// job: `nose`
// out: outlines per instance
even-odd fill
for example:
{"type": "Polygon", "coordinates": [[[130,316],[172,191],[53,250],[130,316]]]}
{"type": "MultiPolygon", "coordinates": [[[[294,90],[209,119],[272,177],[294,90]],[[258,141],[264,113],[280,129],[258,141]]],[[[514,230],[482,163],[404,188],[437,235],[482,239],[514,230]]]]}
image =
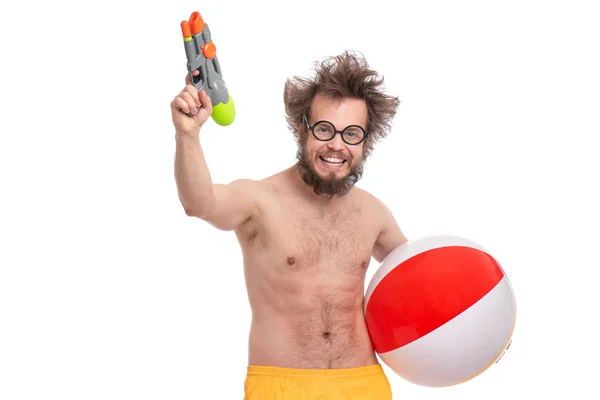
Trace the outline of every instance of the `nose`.
{"type": "Polygon", "coordinates": [[[340,151],[344,149],[345,145],[345,144],[342,139],[341,134],[335,134],[333,139],[327,142],[329,148],[336,151],[340,151]]]}

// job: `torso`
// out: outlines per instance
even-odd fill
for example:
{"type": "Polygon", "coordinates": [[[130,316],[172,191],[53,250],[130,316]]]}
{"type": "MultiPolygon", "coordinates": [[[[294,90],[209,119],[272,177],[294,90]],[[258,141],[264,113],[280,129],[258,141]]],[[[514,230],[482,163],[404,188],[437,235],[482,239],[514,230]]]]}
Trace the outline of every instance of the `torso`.
{"type": "Polygon", "coordinates": [[[366,272],[379,230],[376,216],[366,194],[356,188],[333,205],[317,205],[309,199],[301,196],[277,177],[264,182],[259,215],[242,226],[236,233],[244,254],[244,267],[249,299],[253,317],[249,345],[249,364],[278,366],[292,368],[347,368],[377,363],[365,325],[363,311],[363,297],[366,272]]]}

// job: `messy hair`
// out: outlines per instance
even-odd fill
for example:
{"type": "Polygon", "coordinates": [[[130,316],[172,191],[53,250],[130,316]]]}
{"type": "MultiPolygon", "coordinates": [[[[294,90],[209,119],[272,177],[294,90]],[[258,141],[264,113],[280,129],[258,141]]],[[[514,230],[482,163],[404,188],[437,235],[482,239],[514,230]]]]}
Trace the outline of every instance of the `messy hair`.
{"type": "Polygon", "coordinates": [[[399,102],[398,98],[383,93],[383,77],[370,68],[364,57],[346,51],[338,56],[329,57],[322,61],[315,63],[315,75],[312,79],[296,76],[287,80],[284,89],[284,100],[286,121],[289,128],[297,139],[303,138],[308,130],[302,129],[300,133],[297,126],[304,126],[304,116],[308,119],[311,104],[317,94],[321,94],[334,101],[350,98],[360,99],[366,102],[368,116],[366,129],[368,136],[364,143],[364,154],[369,155],[372,151],[375,143],[386,137],[391,129],[391,122],[396,113],[399,102]]]}

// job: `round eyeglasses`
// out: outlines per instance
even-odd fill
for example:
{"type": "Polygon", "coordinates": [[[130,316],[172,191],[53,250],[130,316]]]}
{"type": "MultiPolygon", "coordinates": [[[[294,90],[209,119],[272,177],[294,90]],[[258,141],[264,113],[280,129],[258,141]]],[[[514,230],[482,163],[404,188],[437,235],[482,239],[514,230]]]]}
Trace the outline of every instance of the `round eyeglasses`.
{"type": "Polygon", "coordinates": [[[317,122],[311,126],[305,116],[304,118],[308,128],[316,139],[320,141],[328,141],[333,139],[337,133],[340,133],[342,139],[346,144],[353,145],[357,145],[363,141],[367,136],[365,131],[360,125],[352,125],[348,126],[341,131],[336,130],[335,126],[330,122],[322,120],[317,122]]]}

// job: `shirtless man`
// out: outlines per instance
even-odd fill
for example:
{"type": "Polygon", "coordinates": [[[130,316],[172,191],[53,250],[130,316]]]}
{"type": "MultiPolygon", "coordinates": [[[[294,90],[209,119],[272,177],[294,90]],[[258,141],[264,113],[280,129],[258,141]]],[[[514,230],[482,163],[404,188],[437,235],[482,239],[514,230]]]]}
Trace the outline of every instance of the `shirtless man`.
{"type": "Polygon", "coordinates": [[[175,175],[180,201],[187,215],[200,218],[220,230],[234,231],[242,249],[247,290],[252,313],[249,343],[248,370],[245,385],[245,400],[296,399],[392,399],[391,388],[372,347],[363,315],[365,273],[372,257],[379,262],[392,250],[407,241],[388,208],[378,199],[353,184],[360,179],[365,162],[376,141],[387,135],[398,104],[397,98],[386,95],[381,90],[382,78],[361,58],[347,52],[317,64],[315,80],[296,78],[287,80],[284,93],[287,122],[298,143],[297,164],[261,180],[240,179],[227,184],[213,184],[199,141],[199,133],[212,111],[210,99],[203,91],[196,90],[189,82],[170,104],[176,133],[175,175]]]}

